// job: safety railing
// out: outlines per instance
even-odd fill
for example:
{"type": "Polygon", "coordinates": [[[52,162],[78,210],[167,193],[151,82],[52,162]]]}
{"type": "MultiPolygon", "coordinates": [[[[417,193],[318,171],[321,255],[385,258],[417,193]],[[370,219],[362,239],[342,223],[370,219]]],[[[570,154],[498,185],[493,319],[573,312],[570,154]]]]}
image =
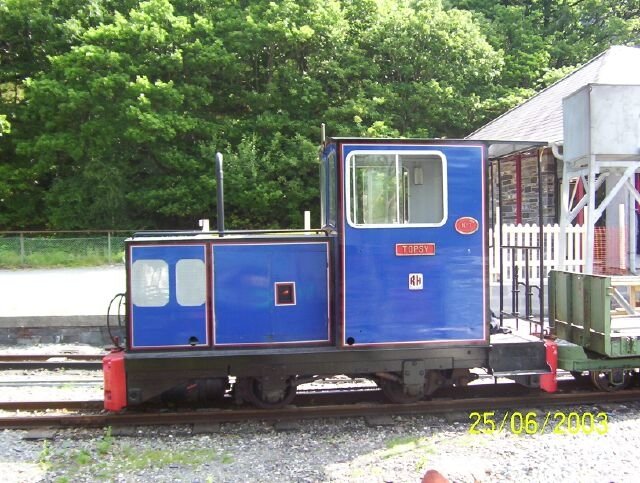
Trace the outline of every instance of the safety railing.
{"type": "MultiPolygon", "coordinates": [[[[544,243],[540,243],[540,231],[538,225],[534,224],[517,225],[511,224],[504,224],[502,228],[502,242],[500,238],[500,231],[495,227],[489,230],[489,261],[490,283],[495,284],[500,284],[500,256],[499,247],[521,247],[528,248],[543,247],[545,251],[538,249],[502,250],[503,282],[507,285],[512,284],[514,279],[528,278],[531,283],[539,284],[540,278],[540,257],[544,257],[545,272],[560,267],[559,248],[560,241],[560,226],[556,224],[548,224],[543,227],[544,243]]],[[[585,264],[585,255],[586,231],[583,225],[568,226],[565,235],[566,251],[565,270],[573,272],[582,272],[585,264]]]]}
{"type": "Polygon", "coordinates": [[[5,268],[28,267],[87,266],[122,263],[124,251],[124,239],[132,234],[133,230],[93,230],[89,231],[6,231],[0,232],[0,267],[5,268]]]}

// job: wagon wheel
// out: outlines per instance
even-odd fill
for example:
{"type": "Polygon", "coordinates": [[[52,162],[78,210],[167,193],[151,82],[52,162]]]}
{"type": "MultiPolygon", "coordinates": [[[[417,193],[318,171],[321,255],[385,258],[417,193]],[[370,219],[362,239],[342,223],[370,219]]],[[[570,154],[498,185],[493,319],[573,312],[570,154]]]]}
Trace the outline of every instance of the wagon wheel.
{"type": "Polygon", "coordinates": [[[292,384],[292,379],[273,379],[248,377],[238,379],[235,384],[235,389],[243,400],[261,409],[274,409],[281,408],[291,403],[296,394],[296,386],[292,384]]]}
{"type": "Polygon", "coordinates": [[[581,383],[585,383],[590,380],[590,374],[588,371],[587,373],[580,371],[570,371],[570,373],[576,382],[581,383]]]}
{"type": "Polygon", "coordinates": [[[632,375],[631,371],[625,370],[615,370],[613,371],[590,371],[590,376],[592,384],[598,389],[604,391],[611,392],[623,389],[629,386],[632,379],[632,375]],[[615,374],[611,373],[615,371],[615,374]]]}

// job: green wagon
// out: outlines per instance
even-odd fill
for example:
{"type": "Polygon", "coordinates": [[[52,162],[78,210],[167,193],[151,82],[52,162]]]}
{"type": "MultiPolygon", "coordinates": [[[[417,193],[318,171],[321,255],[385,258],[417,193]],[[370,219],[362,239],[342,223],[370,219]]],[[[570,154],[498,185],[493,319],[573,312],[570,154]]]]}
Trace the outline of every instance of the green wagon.
{"type": "Polygon", "coordinates": [[[558,271],[551,271],[549,289],[549,311],[551,324],[558,341],[558,367],[570,371],[577,376],[588,370],[595,385],[602,389],[613,390],[627,385],[633,371],[640,366],[640,312],[636,312],[635,301],[635,291],[640,288],[640,277],[587,275],[583,274],[558,271]]]}

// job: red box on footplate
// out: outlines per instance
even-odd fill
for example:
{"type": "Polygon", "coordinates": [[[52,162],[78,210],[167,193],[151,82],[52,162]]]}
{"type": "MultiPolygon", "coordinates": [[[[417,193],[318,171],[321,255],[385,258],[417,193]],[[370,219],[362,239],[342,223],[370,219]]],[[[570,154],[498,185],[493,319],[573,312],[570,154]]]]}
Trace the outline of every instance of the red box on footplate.
{"type": "Polygon", "coordinates": [[[544,344],[546,349],[546,361],[552,373],[542,375],[540,378],[540,388],[547,392],[555,392],[557,389],[557,380],[556,376],[558,363],[558,352],[557,345],[554,341],[547,339],[544,344]]]}
{"type": "Polygon", "coordinates": [[[109,354],[103,358],[104,395],[104,409],[111,411],[118,411],[126,407],[127,403],[126,378],[124,351],[116,351],[109,354]]]}

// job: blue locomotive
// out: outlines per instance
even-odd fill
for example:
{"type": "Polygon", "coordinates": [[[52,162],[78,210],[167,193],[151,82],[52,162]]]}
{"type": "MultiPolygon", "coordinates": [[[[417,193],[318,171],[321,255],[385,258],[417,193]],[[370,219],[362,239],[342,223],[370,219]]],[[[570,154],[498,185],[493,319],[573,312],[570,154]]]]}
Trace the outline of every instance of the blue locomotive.
{"type": "Polygon", "coordinates": [[[115,410],[149,401],[177,388],[189,388],[207,399],[222,396],[233,381],[234,398],[265,408],[287,405],[294,397],[298,385],[331,375],[342,374],[369,378],[377,382],[389,399],[398,402],[416,401],[447,385],[465,385],[473,376],[469,370],[477,367],[533,385],[550,372],[544,339],[490,335],[490,320],[487,254],[487,145],[474,141],[337,138],[324,141],[321,151],[321,228],[317,230],[269,231],[225,231],[223,225],[215,232],[138,233],[126,241],[127,303],[126,347],[105,357],[105,408],[115,410]]]}

